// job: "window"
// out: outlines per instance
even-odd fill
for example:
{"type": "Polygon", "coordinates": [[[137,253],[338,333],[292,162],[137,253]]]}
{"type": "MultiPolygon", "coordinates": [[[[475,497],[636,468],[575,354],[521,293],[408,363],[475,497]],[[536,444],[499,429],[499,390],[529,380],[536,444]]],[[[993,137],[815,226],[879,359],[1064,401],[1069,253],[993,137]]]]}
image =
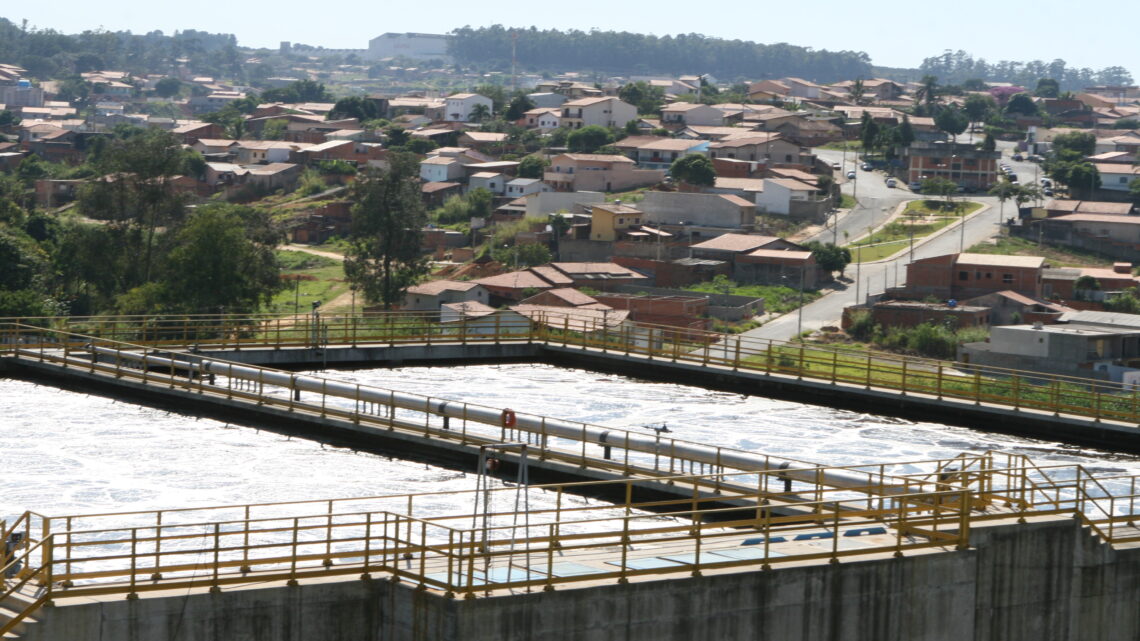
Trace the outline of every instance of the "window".
{"type": "Polygon", "coordinates": [[[1008,273],[1002,275],[1002,282],[1005,284],[1009,284],[1013,283],[1013,275],[1008,273]]]}
{"type": "Polygon", "coordinates": [[[992,273],[988,272],[985,275],[985,277],[988,281],[988,279],[992,279],[992,273]]]}
{"type": "Polygon", "coordinates": [[[963,281],[967,281],[968,279],[968,274],[970,274],[966,271],[960,271],[958,276],[958,280],[963,281]]]}

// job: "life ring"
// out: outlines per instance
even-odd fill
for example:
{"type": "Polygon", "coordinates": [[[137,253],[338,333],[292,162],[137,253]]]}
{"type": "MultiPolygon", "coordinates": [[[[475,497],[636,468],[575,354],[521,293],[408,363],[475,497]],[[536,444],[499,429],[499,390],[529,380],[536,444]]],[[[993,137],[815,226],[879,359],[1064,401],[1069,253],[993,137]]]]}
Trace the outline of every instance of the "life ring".
{"type": "Polygon", "coordinates": [[[503,410],[501,414],[501,423],[503,427],[514,427],[517,422],[517,418],[515,412],[511,409],[508,408],[503,410]]]}

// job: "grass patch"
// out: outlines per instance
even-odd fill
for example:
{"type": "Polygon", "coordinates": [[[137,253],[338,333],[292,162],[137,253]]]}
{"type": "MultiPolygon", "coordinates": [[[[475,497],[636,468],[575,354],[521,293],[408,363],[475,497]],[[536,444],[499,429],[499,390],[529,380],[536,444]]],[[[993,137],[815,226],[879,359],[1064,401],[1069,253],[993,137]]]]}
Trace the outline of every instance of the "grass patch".
{"type": "Polygon", "coordinates": [[[856,206],[857,202],[853,196],[846,194],[842,194],[839,202],[837,207],[841,209],[852,209],[856,206]]]}
{"type": "MultiPolygon", "coordinates": [[[[735,286],[727,289],[709,282],[705,282],[686,287],[685,290],[707,293],[738,295],[764,299],[764,311],[775,313],[785,313],[799,308],[802,293],[797,289],[785,286],[759,285],[735,286]]],[[[818,290],[803,290],[802,295],[803,304],[808,304],[822,296],[818,290]]],[[[793,279],[796,277],[794,273],[788,276],[793,279]]]]}
{"type": "Polygon", "coordinates": [[[276,254],[278,265],[283,272],[293,272],[314,269],[339,265],[337,261],[326,257],[295,250],[277,250],[276,254]]]}
{"type": "MultiPolygon", "coordinates": [[[[953,209],[948,207],[946,201],[942,200],[928,199],[922,199],[909,202],[902,215],[915,216],[957,216],[953,209]]],[[[962,204],[962,215],[968,215],[977,211],[983,207],[982,203],[970,201],[963,202],[959,201],[956,203],[950,203],[950,205],[957,204],[962,204]]]]}
{"type": "Polygon", "coordinates": [[[330,259],[301,252],[278,252],[292,254],[303,254],[304,260],[292,258],[297,266],[291,269],[283,267],[282,274],[286,280],[285,287],[275,295],[265,312],[275,314],[305,313],[311,310],[312,301],[321,301],[323,306],[350,289],[345,279],[342,264],[330,259]]]}
{"type": "Polygon", "coordinates": [[[871,246],[861,246],[861,248],[852,248],[851,252],[853,263],[860,263],[871,262],[888,257],[904,249],[909,247],[909,240],[899,240],[871,246]]]}
{"type": "Polygon", "coordinates": [[[1115,260],[1111,257],[1088,251],[1072,248],[1057,248],[1046,245],[1039,246],[1031,241],[1016,237],[1002,237],[997,240],[996,244],[982,243],[969,248],[967,252],[996,255],[1042,256],[1046,258],[1048,263],[1056,267],[1110,267],[1115,260]]]}
{"type": "Polygon", "coordinates": [[[844,141],[828,142],[818,148],[841,151],[846,148],[849,151],[858,151],[862,149],[862,142],[857,140],[855,141],[850,141],[842,142],[844,141]]]}

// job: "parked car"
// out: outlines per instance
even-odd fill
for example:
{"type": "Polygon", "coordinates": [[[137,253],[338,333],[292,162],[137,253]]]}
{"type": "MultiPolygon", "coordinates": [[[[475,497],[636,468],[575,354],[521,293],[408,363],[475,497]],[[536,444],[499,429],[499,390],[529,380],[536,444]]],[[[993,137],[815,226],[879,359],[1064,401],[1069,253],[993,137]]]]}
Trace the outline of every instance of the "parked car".
{"type": "Polygon", "coordinates": [[[851,170],[847,172],[846,177],[849,179],[855,179],[856,177],[856,171],[852,170],[851,170]]]}
{"type": "Polygon", "coordinates": [[[1018,182],[1018,178],[1017,174],[1010,172],[1007,176],[1009,181],[1013,183],[1017,183],[1018,182]]]}
{"type": "Polygon", "coordinates": [[[1042,192],[1043,195],[1047,197],[1052,197],[1054,194],[1053,190],[1049,188],[1045,188],[1042,192]]]}
{"type": "Polygon", "coordinates": [[[891,177],[886,179],[886,186],[889,188],[893,188],[897,187],[897,181],[895,178],[891,177]]]}
{"type": "Polygon", "coordinates": [[[861,166],[861,169],[865,171],[871,171],[873,170],[873,166],[868,162],[864,162],[861,166]]]}
{"type": "Polygon", "coordinates": [[[831,166],[833,170],[841,170],[842,168],[841,164],[837,162],[832,162],[831,166]]]}
{"type": "Polygon", "coordinates": [[[922,183],[918,181],[914,181],[909,183],[908,184],[908,188],[912,191],[916,193],[920,192],[922,187],[922,183]]]}
{"type": "Polygon", "coordinates": [[[1016,153],[1011,156],[1012,160],[1017,161],[1023,161],[1024,157],[1019,153],[1016,153]]]}
{"type": "Polygon", "coordinates": [[[1042,186],[1043,187],[1047,188],[1052,186],[1051,180],[1047,178],[1041,178],[1040,182],[1042,186]]]}

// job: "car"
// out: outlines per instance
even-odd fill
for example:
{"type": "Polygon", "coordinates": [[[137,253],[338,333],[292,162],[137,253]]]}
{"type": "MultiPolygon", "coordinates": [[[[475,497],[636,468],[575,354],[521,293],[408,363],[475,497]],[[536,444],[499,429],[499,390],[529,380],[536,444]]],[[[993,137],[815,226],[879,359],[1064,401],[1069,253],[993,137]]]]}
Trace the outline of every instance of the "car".
{"type": "Polygon", "coordinates": [[[1039,180],[1043,188],[1048,188],[1052,186],[1051,180],[1047,178],[1043,178],[1039,180]]]}
{"type": "Polygon", "coordinates": [[[842,168],[841,164],[837,162],[832,162],[831,166],[833,170],[841,170],[842,168]]]}
{"type": "Polygon", "coordinates": [[[1017,174],[1011,172],[1011,173],[1007,174],[1008,180],[1013,183],[1017,183],[1018,182],[1018,178],[1017,174]]]}
{"type": "Polygon", "coordinates": [[[1036,154],[1032,154],[1027,157],[1027,161],[1038,163],[1044,160],[1042,156],[1036,154]]]}
{"type": "Polygon", "coordinates": [[[852,170],[851,170],[846,173],[846,177],[849,179],[855,179],[856,177],[856,171],[852,170]]]}
{"type": "Polygon", "coordinates": [[[873,167],[870,163],[866,162],[865,162],[861,164],[861,169],[864,171],[873,171],[873,167]]]}
{"type": "Polygon", "coordinates": [[[922,183],[918,181],[914,181],[909,183],[908,184],[908,188],[912,191],[916,193],[920,191],[922,187],[922,183]]]}
{"type": "Polygon", "coordinates": [[[886,181],[886,186],[889,188],[895,188],[897,185],[897,181],[896,179],[892,177],[893,178],[887,178],[886,181]]]}
{"type": "Polygon", "coordinates": [[[1019,162],[1024,160],[1024,158],[1020,153],[1016,153],[1011,156],[1012,160],[1015,161],[1019,161],[1019,162]]]}

